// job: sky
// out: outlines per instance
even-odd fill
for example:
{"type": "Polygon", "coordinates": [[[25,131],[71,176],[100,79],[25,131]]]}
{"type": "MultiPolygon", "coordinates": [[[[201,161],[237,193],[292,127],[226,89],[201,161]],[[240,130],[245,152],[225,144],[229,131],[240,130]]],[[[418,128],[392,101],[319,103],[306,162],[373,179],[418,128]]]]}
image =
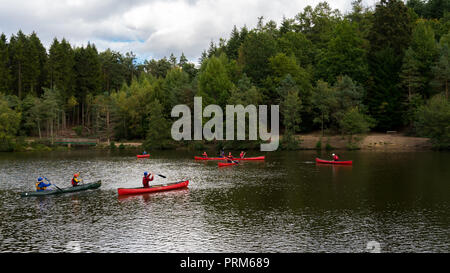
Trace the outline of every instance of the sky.
{"type": "MultiPolygon", "coordinates": [[[[72,46],[85,46],[88,42],[95,44],[100,53],[108,48],[124,54],[131,51],[137,56],[138,62],[151,59],[160,59],[173,53],[177,58],[183,53],[192,62],[197,63],[202,51],[208,49],[211,41],[218,43],[220,38],[228,39],[234,24],[239,29],[246,25],[249,30],[256,26],[258,17],[263,16],[265,21],[273,20],[279,24],[283,17],[292,18],[303,10],[308,5],[314,7],[323,0],[52,0],[0,0],[0,33],[4,33],[8,38],[20,30],[28,35],[35,31],[44,46],[48,49],[54,38],[68,40],[72,46]]],[[[351,10],[351,0],[327,0],[331,7],[345,13],[351,10]]],[[[365,6],[373,7],[377,0],[362,0],[365,6]]]]}

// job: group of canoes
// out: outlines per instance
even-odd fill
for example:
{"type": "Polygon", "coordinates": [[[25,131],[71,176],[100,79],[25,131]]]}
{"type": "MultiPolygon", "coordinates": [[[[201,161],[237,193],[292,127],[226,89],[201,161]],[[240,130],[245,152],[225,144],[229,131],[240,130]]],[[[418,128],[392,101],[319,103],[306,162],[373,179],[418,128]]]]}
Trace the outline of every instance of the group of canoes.
{"type": "MultiPolygon", "coordinates": [[[[45,177],[38,177],[36,184],[36,191],[29,192],[25,192],[21,193],[22,198],[23,197],[40,196],[56,194],[76,192],[91,189],[95,189],[101,186],[101,180],[91,183],[82,183],[82,179],[79,179],[79,174],[75,174],[72,180],[72,186],[65,188],[61,188],[52,183],[45,177]],[[56,188],[47,189],[52,186],[56,188]],[[48,183],[43,180],[45,179],[48,183]]],[[[156,185],[149,185],[149,182],[153,181],[155,175],[157,175],[163,178],[167,177],[161,174],[156,174],[149,172],[144,172],[143,183],[143,187],[133,188],[118,188],[118,194],[121,195],[135,194],[142,193],[146,193],[184,188],[188,186],[190,180],[185,180],[156,185]]]]}
{"type": "Polygon", "coordinates": [[[240,157],[234,157],[230,151],[227,157],[225,154],[223,150],[222,150],[219,157],[208,157],[207,153],[203,152],[202,156],[195,156],[194,159],[197,160],[222,160],[226,161],[225,163],[221,162],[218,163],[218,167],[220,167],[238,165],[240,161],[248,161],[261,160],[265,160],[265,156],[253,157],[245,157],[246,153],[242,150],[239,156],[240,157]]]}
{"type": "MultiPolygon", "coordinates": [[[[72,187],[61,188],[51,182],[45,177],[38,177],[35,183],[36,191],[26,192],[22,192],[21,195],[23,197],[40,196],[82,191],[85,190],[97,188],[101,186],[101,180],[91,183],[84,183],[82,179],[79,177],[79,173],[75,173],[71,181],[72,187]]],[[[142,183],[143,183],[142,187],[134,188],[118,188],[118,194],[121,195],[135,194],[178,189],[187,187],[190,180],[186,180],[155,185],[149,185],[149,182],[153,181],[155,174],[165,179],[166,176],[145,171],[142,183]]],[[[138,158],[144,158],[149,157],[149,154],[144,151],[142,155],[138,155],[138,158]]]]}
{"type": "MultiPolygon", "coordinates": [[[[250,157],[246,158],[244,153],[243,151],[241,152],[239,157],[233,157],[231,153],[231,151],[226,157],[223,152],[222,150],[220,157],[208,157],[207,153],[205,152],[200,156],[195,156],[194,159],[197,160],[222,160],[226,161],[226,163],[220,162],[218,163],[218,167],[220,167],[238,165],[240,161],[251,160],[265,160],[265,156],[254,157],[250,157]]],[[[352,161],[351,160],[347,161],[340,160],[338,155],[333,153],[332,156],[332,160],[326,160],[318,158],[315,159],[316,163],[323,164],[346,165],[352,165],[352,161]]]]}
{"type": "MultiPolygon", "coordinates": [[[[39,177],[35,183],[36,191],[20,193],[22,197],[33,196],[38,196],[63,193],[74,192],[97,188],[101,186],[101,180],[90,183],[84,183],[82,179],[79,177],[79,173],[75,173],[71,180],[71,187],[61,188],[56,185],[51,183],[46,177],[39,177]],[[52,186],[55,188],[46,189],[52,186]]],[[[155,192],[183,188],[188,186],[190,180],[185,180],[156,185],[149,185],[149,182],[153,181],[155,175],[166,178],[164,175],[159,174],[155,174],[151,172],[144,172],[144,176],[142,182],[142,187],[132,188],[118,188],[118,194],[122,195],[155,192]]],[[[227,162],[219,162],[218,167],[238,165],[240,161],[246,161],[265,160],[265,156],[253,157],[245,157],[246,153],[242,151],[238,157],[234,157],[230,151],[227,157],[222,149],[219,157],[209,157],[205,151],[201,156],[195,156],[194,160],[224,160],[227,162]]],[[[338,155],[332,153],[332,160],[325,160],[318,158],[315,159],[316,163],[323,164],[352,165],[352,161],[343,161],[339,159],[338,155]]],[[[137,155],[138,158],[142,158],[149,157],[149,154],[145,152],[141,155],[137,155]]]]}
{"type": "Polygon", "coordinates": [[[38,177],[35,183],[36,190],[31,192],[22,192],[21,195],[22,197],[35,196],[41,196],[48,195],[65,193],[82,191],[84,190],[93,189],[97,188],[101,186],[101,180],[95,182],[89,183],[84,183],[82,179],[79,177],[79,173],[75,173],[71,180],[71,187],[61,188],[55,184],[51,183],[49,179],[45,177],[38,177]],[[49,189],[49,187],[53,187],[49,189]]]}

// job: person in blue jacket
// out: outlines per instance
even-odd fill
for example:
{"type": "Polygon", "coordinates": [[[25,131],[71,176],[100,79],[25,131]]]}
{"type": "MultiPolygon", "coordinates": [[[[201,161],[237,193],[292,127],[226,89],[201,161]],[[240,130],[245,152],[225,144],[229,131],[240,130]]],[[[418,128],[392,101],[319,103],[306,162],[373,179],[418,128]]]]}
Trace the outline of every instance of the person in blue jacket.
{"type": "Polygon", "coordinates": [[[37,181],[35,185],[36,187],[36,191],[40,191],[47,190],[45,189],[51,185],[50,181],[47,185],[44,181],[42,177],[39,177],[37,180],[37,181]]]}

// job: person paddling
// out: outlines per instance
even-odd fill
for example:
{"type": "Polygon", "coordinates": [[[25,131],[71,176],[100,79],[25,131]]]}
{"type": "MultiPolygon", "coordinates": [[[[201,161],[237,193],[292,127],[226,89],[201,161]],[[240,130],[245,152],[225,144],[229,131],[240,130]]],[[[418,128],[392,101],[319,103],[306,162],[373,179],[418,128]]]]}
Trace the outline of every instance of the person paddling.
{"type": "Polygon", "coordinates": [[[240,156],[241,159],[244,158],[244,157],[246,153],[243,151],[241,151],[240,156]]]}
{"type": "Polygon", "coordinates": [[[223,149],[221,149],[220,153],[220,157],[225,157],[225,153],[223,149]]]}
{"type": "Polygon", "coordinates": [[[206,152],[203,152],[202,156],[205,158],[209,157],[208,156],[206,152]]]}
{"type": "Polygon", "coordinates": [[[147,152],[144,150],[142,154],[145,155],[147,155],[147,152]]]}
{"type": "Polygon", "coordinates": [[[144,173],[143,182],[142,180],[143,186],[144,188],[148,188],[149,186],[149,182],[154,180],[154,176],[152,172],[144,172],[144,173]]]}
{"type": "Polygon", "coordinates": [[[333,153],[332,155],[333,159],[333,161],[339,161],[339,159],[338,155],[337,155],[333,153]]]}
{"type": "Polygon", "coordinates": [[[79,178],[79,174],[78,173],[74,174],[74,175],[71,181],[72,186],[75,187],[79,185],[79,183],[83,182],[81,181],[83,180],[79,178]]]}
{"type": "Polygon", "coordinates": [[[233,161],[233,157],[231,153],[231,151],[228,156],[226,158],[227,162],[230,163],[234,163],[239,164],[239,162],[234,160],[233,161]]]}
{"type": "Polygon", "coordinates": [[[44,181],[42,177],[39,177],[37,180],[36,185],[35,183],[36,189],[36,191],[42,191],[47,190],[45,189],[51,185],[50,181],[47,185],[44,181]]]}

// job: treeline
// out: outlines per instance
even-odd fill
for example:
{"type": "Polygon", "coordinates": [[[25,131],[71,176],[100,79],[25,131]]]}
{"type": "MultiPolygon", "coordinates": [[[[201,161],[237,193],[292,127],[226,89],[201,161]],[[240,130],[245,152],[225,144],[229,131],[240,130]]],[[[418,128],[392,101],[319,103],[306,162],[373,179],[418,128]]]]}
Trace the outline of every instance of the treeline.
{"type": "Polygon", "coordinates": [[[450,145],[450,106],[448,98],[448,82],[450,78],[450,0],[408,0],[405,5],[401,0],[382,0],[373,7],[364,7],[361,0],[352,2],[352,10],[344,15],[323,2],[314,7],[308,6],[293,18],[284,18],[279,26],[272,20],[265,22],[263,17],[259,18],[257,26],[253,29],[233,27],[229,38],[212,43],[202,54],[198,68],[184,56],[147,60],[139,65],[133,52],[123,54],[109,50],[99,53],[94,44],[74,48],[65,40],[54,40],[47,52],[36,34],[25,35],[20,31],[8,40],[3,33],[0,38],[0,136],[4,147],[12,147],[16,136],[53,137],[72,127],[77,133],[107,139],[146,139],[146,146],[159,148],[170,146],[170,111],[175,104],[186,104],[193,107],[193,96],[203,96],[203,105],[250,104],[279,104],[284,148],[296,147],[295,134],[320,130],[325,133],[360,134],[370,131],[405,130],[410,134],[432,137],[436,146],[447,149],[450,145]]]}

